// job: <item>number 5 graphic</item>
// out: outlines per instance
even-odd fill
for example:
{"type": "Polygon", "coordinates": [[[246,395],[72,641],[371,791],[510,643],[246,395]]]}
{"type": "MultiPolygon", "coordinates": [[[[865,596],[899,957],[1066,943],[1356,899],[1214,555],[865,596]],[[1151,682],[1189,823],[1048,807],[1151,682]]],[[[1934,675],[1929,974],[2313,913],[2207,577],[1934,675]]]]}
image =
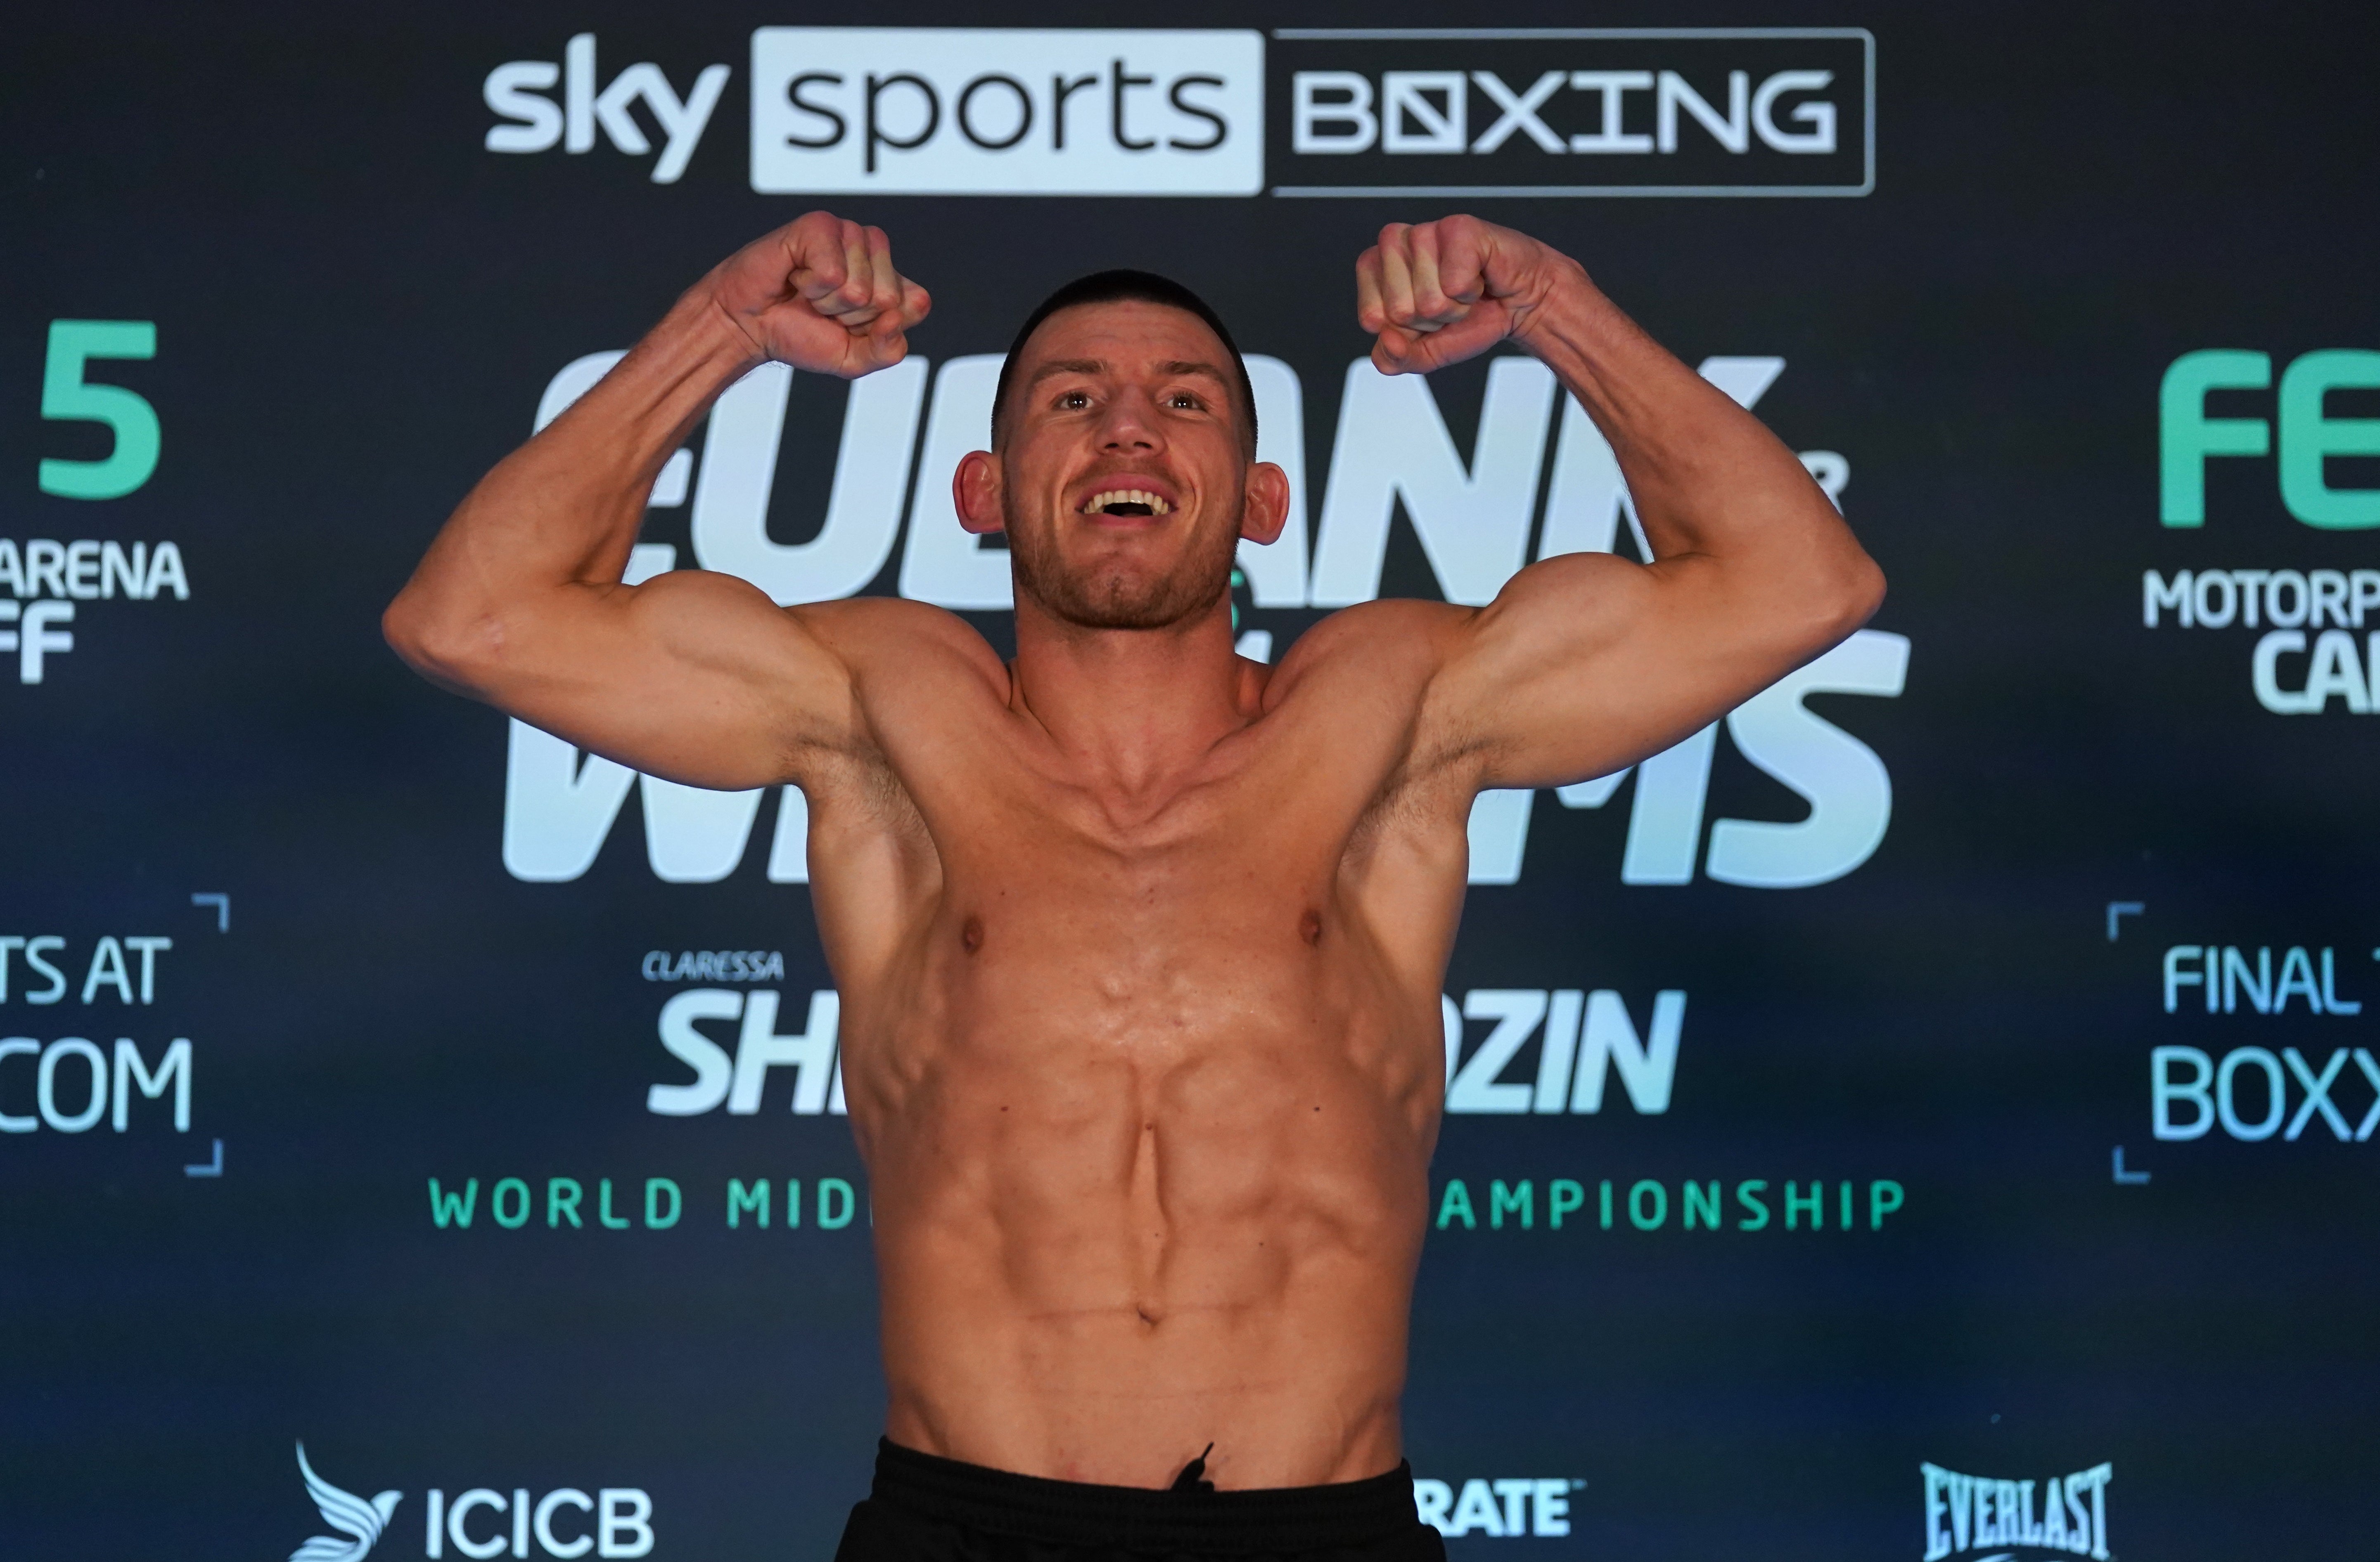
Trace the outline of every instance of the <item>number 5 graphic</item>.
{"type": "Polygon", "coordinates": [[[155,471],[161,450],[161,425],[154,407],[140,394],[121,387],[86,382],[83,372],[90,359],[148,359],[155,357],[155,326],[153,321],[55,320],[51,322],[42,387],[42,415],[45,419],[98,421],[108,425],[115,436],[114,451],[104,459],[86,462],[43,457],[39,465],[39,487],[42,493],[85,500],[104,500],[128,495],[141,487],[155,471]]]}

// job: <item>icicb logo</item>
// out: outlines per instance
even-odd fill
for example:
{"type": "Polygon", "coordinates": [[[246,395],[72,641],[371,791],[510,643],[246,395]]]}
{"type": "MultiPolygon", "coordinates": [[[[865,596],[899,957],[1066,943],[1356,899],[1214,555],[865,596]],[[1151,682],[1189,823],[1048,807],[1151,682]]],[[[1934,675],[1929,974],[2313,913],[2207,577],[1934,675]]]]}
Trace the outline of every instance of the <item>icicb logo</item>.
{"type": "Polygon", "coordinates": [[[2004,1562],[2066,1556],[2085,1556],[2105,1562],[2111,1556],[2107,1543],[2106,1491],[2113,1477],[2109,1462],[2042,1482],[1968,1475],[1924,1462],[1925,1562],[1984,1552],[1974,1562],[2004,1562]]]}
{"type": "MultiPolygon", "coordinates": [[[[476,1562],[499,1556],[642,1558],[655,1550],[654,1504],[649,1493],[639,1488],[604,1487],[594,1495],[566,1486],[535,1496],[529,1489],[470,1488],[448,1500],[445,1490],[434,1486],[426,1492],[422,1556],[442,1562],[449,1551],[476,1562]]],[[[292,1552],[287,1562],[362,1562],[385,1537],[404,1493],[386,1489],[368,1499],[329,1483],[311,1467],[301,1442],[296,1447],[300,1476],[323,1524],[339,1534],[311,1536],[292,1552]]]]}

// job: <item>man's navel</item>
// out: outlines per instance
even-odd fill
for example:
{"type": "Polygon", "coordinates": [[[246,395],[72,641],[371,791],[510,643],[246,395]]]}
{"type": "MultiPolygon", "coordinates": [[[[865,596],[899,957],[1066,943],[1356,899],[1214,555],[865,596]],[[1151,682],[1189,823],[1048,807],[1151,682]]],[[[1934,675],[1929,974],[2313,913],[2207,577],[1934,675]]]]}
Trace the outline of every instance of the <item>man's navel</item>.
{"type": "Polygon", "coordinates": [[[960,938],[964,950],[969,956],[978,951],[983,942],[984,933],[980,918],[971,915],[964,920],[960,933],[960,938]]]}
{"type": "Polygon", "coordinates": [[[1318,947],[1323,929],[1322,919],[1318,910],[1308,909],[1303,914],[1300,925],[1300,937],[1310,946],[1318,947]]]}

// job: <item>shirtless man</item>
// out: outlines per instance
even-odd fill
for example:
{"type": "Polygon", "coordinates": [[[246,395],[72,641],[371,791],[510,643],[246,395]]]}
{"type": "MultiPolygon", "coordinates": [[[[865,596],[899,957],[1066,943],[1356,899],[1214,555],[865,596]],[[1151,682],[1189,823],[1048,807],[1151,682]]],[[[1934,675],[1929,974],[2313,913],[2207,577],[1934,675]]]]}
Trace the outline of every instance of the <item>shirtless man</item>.
{"type": "Polygon", "coordinates": [[[1269,667],[1234,655],[1228,581],[1238,541],[1271,542],[1285,523],[1285,474],[1255,459],[1254,402],[1228,333],[1186,289],[1143,273],[1103,273],[1064,289],[1029,321],[1009,354],[989,442],[956,470],[955,507],[968,531],[1009,536],[1018,654],[1006,665],[963,620],[923,603],[873,597],[781,608],[739,578],[688,569],[621,584],[654,477],[724,387],[767,358],[852,378],[899,361],[929,298],[894,270],[884,234],[816,212],[747,247],[698,283],[607,377],[469,493],[385,617],[390,642],[426,676],[635,769],[704,788],[802,787],[817,924],[839,991],[849,1119],[869,1171],[890,1404],[873,1494],[854,1511],[841,1558],[1085,1558],[1120,1554],[1404,1559],[1444,1555],[1414,1509],[1398,1421],[1408,1316],[1444,1080],[1439,992],[1465,890],[1467,812],[1483,788],[1545,787],[1612,772],[1682,738],[1851,633],[1879,603],[1882,576],[1790,451],[1625,319],[1573,260],[1521,234],[1465,217],[1387,228],[1357,262],[1358,313],[1383,371],[1425,372],[1510,341],[1549,364],[1614,447],[1658,563],[1576,553],[1523,568],[1486,609],[1384,599],[1335,613],[1269,667]]]}

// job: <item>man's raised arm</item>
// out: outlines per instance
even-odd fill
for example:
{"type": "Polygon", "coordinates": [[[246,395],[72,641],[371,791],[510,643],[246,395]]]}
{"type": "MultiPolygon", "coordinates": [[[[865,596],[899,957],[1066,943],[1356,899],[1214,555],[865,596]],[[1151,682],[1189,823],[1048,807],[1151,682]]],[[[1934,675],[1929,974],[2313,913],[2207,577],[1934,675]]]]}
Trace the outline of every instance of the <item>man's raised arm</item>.
{"type": "Polygon", "coordinates": [[[1597,289],[1578,263],[1524,235],[1463,216],[1416,226],[1391,225],[1358,262],[1359,320],[1378,336],[1373,358],[1387,372],[1422,372],[1471,357],[1508,337],[1550,366],[1612,445],[1655,558],[1648,566],[1597,553],[1556,556],[1517,572],[1493,603],[1451,626],[1420,733],[1426,761],[1476,757],[1479,786],[1553,785],[1610,772],[1679,740],[1852,633],[1880,603],[1884,578],[1797,458],[1759,422],[1644,333],[1597,289]]]}
{"type": "Polygon", "coordinates": [[[660,467],[723,389],[767,358],[851,378],[896,363],[906,354],[905,331],[927,313],[927,294],[894,271],[883,233],[815,212],[737,252],[695,286],[608,375],[549,427],[492,470],[457,508],[382,621],[389,644],[427,677],[632,767],[691,784],[735,790],[787,779],[803,746],[841,742],[850,722],[850,676],[817,627],[733,575],[676,570],[633,588],[620,581],[660,467]]]}

